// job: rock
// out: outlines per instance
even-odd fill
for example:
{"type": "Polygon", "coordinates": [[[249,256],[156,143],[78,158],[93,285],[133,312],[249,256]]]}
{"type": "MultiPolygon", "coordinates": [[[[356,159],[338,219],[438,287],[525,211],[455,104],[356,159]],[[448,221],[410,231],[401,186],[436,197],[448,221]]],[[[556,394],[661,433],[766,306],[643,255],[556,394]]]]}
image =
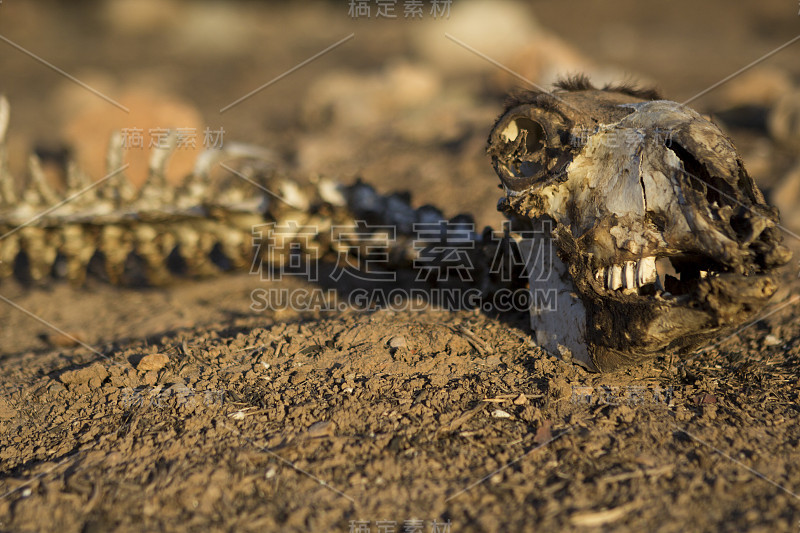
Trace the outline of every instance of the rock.
{"type": "Polygon", "coordinates": [[[310,425],[307,431],[310,437],[316,437],[329,436],[333,434],[334,426],[333,422],[327,421],[320,421],[310,425]]]}
{"type": "Polygon", "coordinates": [[[50,334],[46,334],[42,337],[50,346],[61,348],[68,348],[77,346],[85,342],[85,338],[83,334],[79,332],[57,332],[50,334]]]}
{"type": "Polygon", "coordinates": [[[484,363],[489,367],[494,367],[499,366],[502,362],[502,361],[499,356],[493,355],[491,355],[485,359],[484,363]]]}
{"type": "Polygon", "coordinates": [[[782,224],[795,232],[800,231],[800,189],[800,159],[796,164],[778,184],[774,188],[770,196],[773,203],[779,209],[781,217],[782,224]]]}
{"type": "Polygon", "coordinates": [[[111,0],[100,5],[100,15],[105,23],[115,31],[125,34],[146,34],[155,30],[165,31],[172,26],[172,22],[187,8],[182,8],[176,0],[140,0],[134,3],[123,0],[111,0]]]}
{"type": "Polygon", "coordinates": [[[6,420],[14,418],[18,412],[8,403],[8,401],[0,397],[0,420],[6,420]]]}
{"type": "Polygon", "coordinates": [[[87,385],[92,388],[99,388],[104,380],[110,375],[103,364],[98,362],[81,369],[67,371],[61,374],[60,379],[64,384],[81,386],[82,385],[87,385]]]}
{"type": "MultiPolygon", "coordinates": [[[[144,86],[119,88],[110,83],[106,85],[97,83],[103,93],[112,95],[115,100],[130,110],[128,114],[79,87],[66,87],[56,98],[71,105],[74,115],[68,118],[63,131],[64,137],[74,144],[78,164],[93,180],[98,180],[107,174],[106,155],[109,139],[114,131],[121,131],[129,147],[123,149],[123,161],[131,166],[123,172],[135,187],[141,186],[147,178],[151,151],[150,145],[161,141],[163,132],[168,129],[183,131],[182,143],[173,153],[166,168],[166,176],[169,183],[178,184],[193,170],[195,160],[204,148],[204,131],[202,117],[198,110],[190,104],[171,94],[144,86]],[[136,143],[141,139],[141,147],[136,143]]],[[[208,126],[213,130],[218,129],[214,126],[208,126]]]]}
{"type": "Polygon", "coordinates": [[[137,370],[142,371],[157,371],[162,369],[169,362],[169,358],[166,354],[157,353],[147,355],[142,358],[137,365],[137,370]]]}
{"type": "Polygon", "coordinates": [[[529,8],[518,3],[504,0],[469,0],[454,3],[449,19],[427,20],[421,29],[413,34],[414,46],[419,55],[438,67],[442,72],[462,74],[468,74],[491,71],[497,68],[489,62],[457,44],[446,39],[446,33],[459,40],[483,54],[501,63],[507,60],[509,53],[526,45],[540,31],[538,23],[529,8]]]}
{"type": "Polygon", "coordinates": [[[146,385],[153,386],[157,384],[158,380],[158,372],[154,370],[146,372],[143,378],[143,380],[146,385]]]}
{"type": "Polygon", "coordinates": [[[310,87],[302,111],[302,121],[317,130],[321,124],[332,123],[339,127],[359,130],[376,127],[384,128],[388,117],[402,117],[404,112],[426,106],[441,92],[442,82],[439,73],[428,67],[406,63],[389,64],[383,71],[365,74],[340,71],[326,75],[310,87]]]}
{"type": "Polygon", "coordinates": [[[777,142],[785,146],[797,148],[800,147],[800,88],[784,94],[777,102],[771,111],[768,118],[768,127],[771,137],[777,142]]]}
{"type": "MultiPolygon", "coordinates": [[[[549,90],[552,83],[564,76],[576,72],[583,72],[590,76],[595,83],[602,84],[606,78],[600,79],[595,75],[595,68],[589,60],[581,55],[579,51],[558,37],[547,32],[540,32],[524,46],[520,47],[507,59],[506,64],[508,68],[517,74],[549,90]]],[[[499,91],[506,91],[521,86],[532,90],[536,89],[518,77],[504,70],[497,69],[493,74],[492,79],[493,84],[499,91]]]]}
{"type": "Polygon", "coordinates": [[[782,344],[783,342],[780,338],[772,334],[767,334],[764,338],[763,342],[765,346],[776,346],[782,344]]]}
{"type": "Polygon", "coordinates": [[[542,445],[552,440],[552,429],[553,423],[549,420],[545,420],[538,428],[534,436],[533,441],[537,444],[542,445]]]}
{"type": "Polygon", "coordinates": [[[751,69],[734,78],[720,88],[718,104],[724,108],[732,108],[740,106],[754,106],[771,107],[785,94],[792,90],[792,80],[786,71],[773,67],[762,65],[751,69]]]}
{"type": "Polygon", "coordinates": [[[406,347],[407,343],[405,337],[401,336],[395,336],[388,341],[388,345],[392,348],[396,349],[406,347]]]}

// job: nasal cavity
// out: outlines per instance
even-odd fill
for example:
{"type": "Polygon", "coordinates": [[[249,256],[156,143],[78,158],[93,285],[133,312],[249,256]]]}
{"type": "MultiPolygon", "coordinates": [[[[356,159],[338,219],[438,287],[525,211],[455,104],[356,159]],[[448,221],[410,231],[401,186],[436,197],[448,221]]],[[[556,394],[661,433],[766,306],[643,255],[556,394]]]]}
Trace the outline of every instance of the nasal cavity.
{"type": "Polygon", "coordinates": [[[710,206],[714,206],[721,207],[727,205],[734,206],[738,206],[737,195],[735,190],[727,181],[722,178],[710,175],[705,166],[696,159],[693,154],[677,143],[673,142],[670,148],[677,156],[683,164],[683,169],[686,175],[688,185],[693,189],[700,192],[704,195],[710,206]]]}

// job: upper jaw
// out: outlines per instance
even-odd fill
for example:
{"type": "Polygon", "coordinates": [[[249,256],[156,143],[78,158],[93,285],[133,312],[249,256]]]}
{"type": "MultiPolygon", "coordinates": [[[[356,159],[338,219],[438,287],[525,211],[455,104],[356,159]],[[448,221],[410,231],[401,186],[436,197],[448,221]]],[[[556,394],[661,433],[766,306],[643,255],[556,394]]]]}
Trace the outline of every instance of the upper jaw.
{"type": "MultiPolygon", "coordinates": [[[[568,261],[581,263],[582,267],[573,271],[573,277],[586,277],[589,281],[583,285],[597,297],[657,302],[662,304],[683,306],[690,305],[697,307],[697,301],[710,292],[723,292],[730,288],[732,279],[755,280],[770,275],[776,265],[770,264],[771,259],[760,250],[750,248],[749,243],[733,243],[736,249],[726,253],[704,247],[700,240],[692,240],[693,234],[685,234],[677,241],[656,239],[654,233],[645,239],[654,243],[634,250],[620,249],[609,241],[601,241],[595,238],[594,232],[589,232],[576,239],[572,237],[572,231],[564,231],[558,240],[563,244],[567,240],[571,242],[563,250],[573,250],[568,261]]],[[[740,294],[730,294],[725,297],[730,300],[741,300],[740,294]]],[[[758,293],[758,299],[767,299],[771,294],[765,295],[758,293]]],[[[785,264],[785,258],[781,256],[778,264],[785,264]]]]}
{"type": "Polygon", "coordinates": [[[755,274],[747,276],[730,271],[717,263],[686,255],[650,256],[636,261],[628,261],[596,269],[589,284],[596,297],[664,306],[681,307],[706,310],[722,321],[727,321],[722,315],[729,311],[720,308],[720,302],[724,302],[727,310],[732,306],[738,309],[764,304],[774,293],[777,287],[773,276],[768,274],[755,274]]]}
{"type": "Polygon", "coordinates": [[[615,261],[607,266],[600,266],[593,269],[593,279],[592,288],[598,295],[607,297],[634,296],[645,298],[652,298],[678,304],[688,302],[698,285],[713,283],[716,277],[733,275],[729,268],[709,257],[693,254],[652,254],[636,259],[615,261]]]}

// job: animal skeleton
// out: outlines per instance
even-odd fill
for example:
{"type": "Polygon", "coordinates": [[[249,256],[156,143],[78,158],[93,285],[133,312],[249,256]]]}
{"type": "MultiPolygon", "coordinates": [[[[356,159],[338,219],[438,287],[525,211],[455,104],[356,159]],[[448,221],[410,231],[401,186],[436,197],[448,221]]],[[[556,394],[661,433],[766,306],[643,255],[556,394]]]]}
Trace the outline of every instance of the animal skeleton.
{"type": "MultiPolygon", "coordinates": [[[[531,291],[553,286],[559,295],[554,309],[532,305],[531,323],[540,346],[596,370],[610,370],[668,352],[687,352],[723,331],[746,321],[759,311],[778,288],[775,269],[789,262],[791,254],[781,243],[777,210],[769,206],[750,177],[730,140],[712,123],[685,106],[660,99],[654,92],[622,87],[595,88],[581,77],[561,83],[556,93],[530,93],[514,98],[489,135],[489,154],[507,192],[499,207],[518,223],[552,224],[553,232],[527,245],[556,251],[545,259],[552,262],[552,276],[531,277],[531,291]]],[[[541,264],[531,264],[529,270],[541,269],[541,264]]]]}
{"type": "MultiPolygon", "coordinates": [[[[778,219],[749,177],[729,140],[712,124],[687,108],[626,88],[597,90],[579,78],[555,93],[531,93],[513,101],[491,132],[488,151],[507,193],[499,204],[520,234],[505,232],[502,241],[530,259],[527,266],[532,300],[530,314],[537,341],[547,351],[604,372],[670,351],[686,351],[754,315],[777,289],[773,270],[790,259],[776,226],[778,219]],[[537,306],[537,290],[556,290],[555,310],[537,306]],[[553,230],[525,239],[536,224],[553,230]],[[579,132],[588,134],[584,145],[571,143],[579,132]],[[658,136],[669,131],[671,146],[658,136]]],[[[254,227],[270,222],[314,229],[314,254],[358,248],[364,241],[331,240],[331,228],[361,220],[394,226],[399,234],[389,255],[394,268],[411,266],[416,253],[410,238],[415,223],[447,221],[441,211],[432,206],[412,207],[408,195],[381,196],[368,184],[341,185],[322,178],[303,186],[276,173],[268,150],[229,143],[224,150],[208,150],[199,157],[194,171],[178,189],[167,186],[163,171],[175,144],[153,151],[148,180],[140,190],[134,191],[124,176],[122,136],[111,137],[107,159],[108,177],[96,184],[71,163],[66,164],[66,191],[59,196],[45,178],[39,158],[30,156],[28,187],[19,195],[8,171],[5,138],[9,115],[8,101],[0,99],[0,278],[16,277],[36,281],[52,275],[80,284],[91,270],[116,283],[167,284],[178,271],[194,275],[207,275],[252,264],[254,227]],[[238,178],[215,184],[210,178],[212,165],[224,159],[239,161],[238,178]]],[[[478,281],[485,291],[498,284],[487,268],[498,243],[487,230],[469,233],[474,245],[468,260],[482,271],[478,281]]],[[[287,239],[283,250],[288,257],[291,244],[308,247],[310,242],[287,239]]],[[[470,225],[470,217],[459,214],[452,222],[470,225]]]]}
{"type": "MultiPolygon", "coordinates": [[[[176,136],[171,136],[167,145],[152,150],[148,179],[139,191],[134,189],[125,176],[123,136],[113,135],[108,146],[106,177],[96,183],[70,162],[66,162],[66,190],[59,194],[47,180],[41,159],[34,154],[29,158],[28,184],[20,194],[15,189],[16,181],[8,170],[5,137],[9,115],[9,102],[0,97],[0,279],[14,277],[29,283],[55,277],[81,285],[90,271],[114,284],[166,285],[178,275],[206,276],[248,267],[262,258],[252,254],[267,251],[257,243],[259,228],[269,224],[281,229],[280,243],[268,249],[271,261],[285,262],[298,251],[320,258],[327,254],[352,253],[385,237],[385,225],[395,228],[397,237],[389,242],[389,268],[409,267],[416,255],[411,237],[414,224],[446,222],[471,229],[473,218],[461,214],[448,221],[439,209],[429,205],[413,208],[408,194],[379,195],[370,185],[359,182],[346,186],[321,177],[303,185],[276,172],[273,154],[267,149],[228,142],[223,149],[207,149],[197,159],[194,171],[177,189],[166,183],[165,167],[176,146],[176,136]],[[337,227],[357,227],[360,220],[369,223],[359,232],[332,239],[337,227]],[[227,179],[213,179],[212,170],[218,162],[228,169],[227,179]]],[[[469,264],[481,265],[490,246],[498,243],[468,230],[473,245],[469,264]]]]}

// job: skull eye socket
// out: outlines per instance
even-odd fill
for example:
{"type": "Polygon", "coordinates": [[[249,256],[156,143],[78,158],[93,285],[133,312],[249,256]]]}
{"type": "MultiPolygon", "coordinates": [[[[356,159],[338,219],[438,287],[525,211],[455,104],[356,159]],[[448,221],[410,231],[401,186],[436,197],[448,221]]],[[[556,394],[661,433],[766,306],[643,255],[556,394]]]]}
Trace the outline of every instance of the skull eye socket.
{"type": "Polygon", "coordinates": [[[544,128],[538,122],[526,117],[519,117],[509,122],[501,135],[506,142],[515,143],[520,135],[524,136],[524,147],[526,152],[531,153],[537,152],[543,148],[546,135],[544,128]]]}
{"type": "Polygon", "coordinates": [[[545,150],[547,137],[544,127],[538,122],[525,116],[518,116],[507,121],[505,125],[499,132],[497,150],[494,155],[495,167],[505,185],[512,190],[522,190],[546,173],[549,161],[545,150]]]}

